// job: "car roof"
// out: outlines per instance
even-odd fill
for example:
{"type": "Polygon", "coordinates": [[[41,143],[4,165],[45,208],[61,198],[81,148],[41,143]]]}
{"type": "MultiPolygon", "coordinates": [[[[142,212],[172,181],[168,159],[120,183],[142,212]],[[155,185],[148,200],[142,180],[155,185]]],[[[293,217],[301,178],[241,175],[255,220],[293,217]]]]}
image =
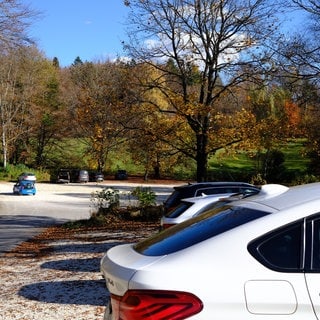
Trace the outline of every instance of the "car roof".
{"type": "MultiPolygon", "coordinates": [[[[221,194],[214,194],[208,195],[204,194],[200,196],[191,197],[182,199],[180,203],[186,202],[194,204],[197,204],[204,205],[211,202],[219,200],[233,201],[242,200],[244,194],[240,193],[223,193],[221,194]]],[[[282,193],[287,191],[289,188],[285,186],[278,184],[266,184],[268,185],[263,185],[261,188],[260,193],[258,193],[260,199],[265,199],[276,196],[282,193]]],[[[256,195],[254,194],[249,196],[252,197],[256,195]]]]}
{"type": "Polygon", "coordinates": [[[248,183],[242,182],[231,182],[229,181],[223,182],[219,181],[221,182],[198,182],[192,183],[176,186],[173,188],[176,190],[188,188],[195,188],[209,186],[213,186],[217,187],[222,186],[220,187],[227,186],[248,186],[253,187],[253,185],[248,183]]]}
{"type": "Polygon", "coordinates": [[[260,204],[268,207],[272,208],[277,211],[284,210],[310,202],[317,200],[320,201],[320,183],[312,183],[308,184],[290,187],[290,188],[283,186],[279,188],[277,192],[273,192],[263,191],[267,190],[262,187],[262,191],[257,194],[239,201],[239,202],[244,203],[260,204]]]}
{"type": "Polygon", "coordinates": [[[219,199],[225,197],[229,197],[232,195],[237,194],[235,193],[220,193],[222,194],[218,194],[206,195],[204,194],[200,196],[193,197],[182,199],[181,202],[198,203],[208,203],[217,199],[219,199]]]}

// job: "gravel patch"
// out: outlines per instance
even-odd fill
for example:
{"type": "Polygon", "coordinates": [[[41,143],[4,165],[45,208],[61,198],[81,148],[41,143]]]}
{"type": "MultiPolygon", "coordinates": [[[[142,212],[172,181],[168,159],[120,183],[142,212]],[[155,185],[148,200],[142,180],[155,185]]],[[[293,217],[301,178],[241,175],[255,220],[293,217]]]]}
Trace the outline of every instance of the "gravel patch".
{"type": "Polygon", "coordinates": [[[13,251],[0,257],[0,280],[1,286],[0,301],[0,320],[75,320],[102,320],[108,294],[105,284],[100,272],[100,261],[105,252],[111,247],[122,243],[135,242],[146,237],[155,232],[155,227],[138,227],[134,230],[115,231],[109,230],[93,230],[61,235],[52,231],[48,231],[29,241],[23,243],[13,251]]]}

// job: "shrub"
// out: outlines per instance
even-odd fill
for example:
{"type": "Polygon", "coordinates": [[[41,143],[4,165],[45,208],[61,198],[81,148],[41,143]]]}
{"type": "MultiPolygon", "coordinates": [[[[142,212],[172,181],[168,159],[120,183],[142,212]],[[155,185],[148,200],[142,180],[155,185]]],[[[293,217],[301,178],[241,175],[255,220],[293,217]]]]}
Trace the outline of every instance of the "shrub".
{"type": "Polygon", "coordinates": [[[315,175],[309,174],[305,174],[305,175],[298,177],[294,182],[293,180],[293,185],[300,185],[310,183],[318,182],[319,181],[319,177],[318,179],[315,175]]]}
{"type": "Polygon", "coordinates": [[[108,188],[104,188],[100,191],[93,192],[91,195],[91,199],[90,200],[92,204],[98,211],[99,212],[107,212],[111,211],[115,208],[119,207],[120,199],[119,194],[119,190],[109,187],[108,188]]]}
{"type": "Polygon", "coordinates": [[[133,196],[137,197],[140,207],[145,208],[143,207],[154,206],[156,203],[156,195],[154,191],[149,187],[137,187],[131,192],[133,196]]]}
{"type": "Polygon", "coordinates": [[[263,185],[267,183],[265,179],[263,179],[262,175],[259,173],[255,174],[257,175],[252,176],[251,180],[250,181],[251,184],[258,185],[263,185]]]}

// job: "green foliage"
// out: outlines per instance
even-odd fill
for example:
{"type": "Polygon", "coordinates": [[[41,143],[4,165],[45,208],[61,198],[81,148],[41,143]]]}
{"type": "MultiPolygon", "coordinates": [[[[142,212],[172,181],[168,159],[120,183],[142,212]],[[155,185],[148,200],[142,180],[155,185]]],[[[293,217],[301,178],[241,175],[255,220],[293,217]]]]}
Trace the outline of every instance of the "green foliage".
{"type": "Polygon", "coordinates": [[[263,179],[262,175],[259,173],[255,175],[251,178],[250,183],[254,185],[263,185],[267,183],[265,179],[263,179]]]}
{"type": "Polygon", "coordinates": [[[156,196],[150,187],[145,188],[141,187],[137,187],[128,195],[138,197],[139,203],[139,207],[131,206],[119,208],[120,198],[120,194],[119,190],[110,187],[108,188],[104,188],[100,191],[93,192],[91,195],[91,203],[95,210],[91,215],[90,219],[66,223],[64,226],[65,228],[74,229],[80,228],[84,226],[88,227],[95,226],[102,226],[111,222],[109,221],[145,221],[150,222],[159,220],[163,213],[163,209],[162,206],[156,206],[155,200],[156,196]]]}
{"type": "Polygon", "coordinates": [[[268,168],[268,177],[265,176],[265,171],[263,168],[264,160],[260,157],[243,152],[234,154],[229,154],[224,151],[219,152],[214,156],[209,159],[208,180],[215,181],[242,181],[249,182],[256,179],[259,174],[262,175],[262,179],[267,181],[267,183],[275,182],[280,183],[292,184],[302,176],[303,177],[308,171],[309,159],[305,157],[303,153],[305,140],[301,139],[293,139],[282,145],[279,148],[272,156],[272,166],[268,168]],[[281,168],[277,167],[276,162],[278,165],[281,160],[281,168]]]}
{"type": "Polygon", "coordinates": [[[149,187],[137,187],[130,193],[138,199],[140,206],[144,208],[145,207],[152,206],[156,204],[156,195],[154,191],[149,187]]]}
{"type": "Polygon", "coordinates": [[[0,180],[9,181],[15,181],[21,173],[26,172],[30,172],[35,174],[38,182],[41,181],[48,181],[50,180],[50,176],[48,172],[44,170],[38,169],[39,170],[32,169],[22,164],[20,164],[15,166],[13,165],[7,165],[6,169],[1,168],[0,171],[0,180]]]}
{"type": "Polygon", "coordinates": [[[261,158],[262,164],[262,170],[264,173],[264,178],[270,183],[280,183],[283,179],[283,174],[285,173],[286,169],[284,164],[285,160],[285,158],[284,153],[278,150],[271,150],[258,156],[261,158]]]}
{"type": "Polygon", "coordinates": [[[98,212],[110,212],[116,208],[119,207],[120,201],[120,199],[119,190],[115,189],[111,187],[107,187],[109,188],[104,188],[100,191],[93,192],[90,199],[92,206],[98,210],[98,212]]]}
{"type": "Polygon", "coordinates": [[[303,175],[299,177],[295,180],[293,184],[296,185],[300,185],[310,183],[319,182],[319,178],[318,178],[315,176],[311,174],[305,174],[307,175],[303,175]]]}

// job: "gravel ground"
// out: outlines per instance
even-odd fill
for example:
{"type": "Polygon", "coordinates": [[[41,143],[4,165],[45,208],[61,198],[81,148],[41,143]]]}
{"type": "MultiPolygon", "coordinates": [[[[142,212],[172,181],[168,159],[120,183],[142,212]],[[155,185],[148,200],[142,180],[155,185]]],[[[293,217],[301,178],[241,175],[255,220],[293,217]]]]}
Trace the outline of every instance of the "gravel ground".
{"type": "Polygon", "coordinates": [[[37,237],[18,246],[15,250],[0,257],[0,276],[1,286],[0,301],[0,320],[56,320],[102,320],[108,294],[105,284],[100,272],[100,260],[105,252],[111,247],[120,243],[133,242],[146,237],[155,232],[156,228],[152,226],[143,228],[137,226],[136,230],[111,231],[97,230],[84,231],[73,234],[65,233],[61,235],[53,227],[37,237]]]}

